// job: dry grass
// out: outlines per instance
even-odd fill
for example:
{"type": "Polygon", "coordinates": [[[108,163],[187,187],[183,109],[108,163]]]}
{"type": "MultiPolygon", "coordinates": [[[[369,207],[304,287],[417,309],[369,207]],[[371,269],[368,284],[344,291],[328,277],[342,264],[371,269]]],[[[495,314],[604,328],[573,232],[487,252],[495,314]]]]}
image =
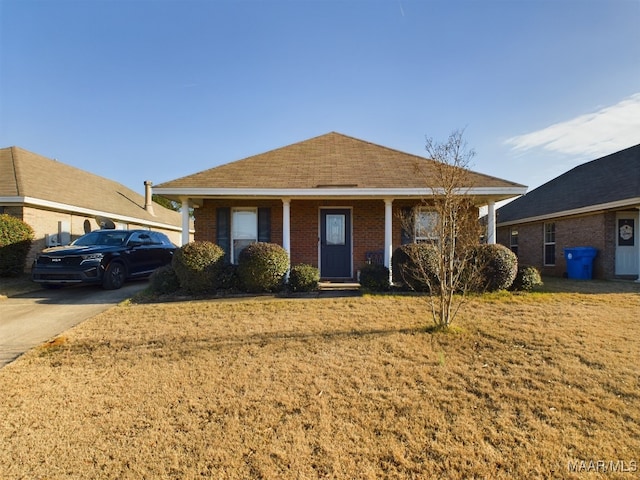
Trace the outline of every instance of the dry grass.
{"type": "MultiPolygon", "coordinates": [[[[582,478],[584,473],[568,471],[569,462],[612,461],[603,468],[631,469],[640,462],[640,292],[638,285],[583,282],[584,293],[497,294],[473,300],[459,320],[457,333],[425,333],[425,300],[412,296],[374,296],[320,299],[251,299],[120,305],[94,318],[0,370],[0,478],[359,478],[582,478]]],[[[602,469],[587,478],[632,478],[636,473],[603,473],[602,469]]]]}

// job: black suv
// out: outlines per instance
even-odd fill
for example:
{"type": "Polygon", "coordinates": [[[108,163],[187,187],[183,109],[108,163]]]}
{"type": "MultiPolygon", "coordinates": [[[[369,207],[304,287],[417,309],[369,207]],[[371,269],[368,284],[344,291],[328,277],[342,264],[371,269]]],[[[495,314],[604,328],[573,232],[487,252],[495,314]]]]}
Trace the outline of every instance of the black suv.
{"type": "Polygon", "coordinates": [[[117,230],[111,229],[93,231],[77,239],[69,245],[45,249],[35,260],[32,269],[32,281],[51,286],[57,286],[78,283],[101,283],[105,289],[119,289],[127,279],[146,277],[158,268],[171,263],[176,246],[162,233],[145,230],[117,230]]]}

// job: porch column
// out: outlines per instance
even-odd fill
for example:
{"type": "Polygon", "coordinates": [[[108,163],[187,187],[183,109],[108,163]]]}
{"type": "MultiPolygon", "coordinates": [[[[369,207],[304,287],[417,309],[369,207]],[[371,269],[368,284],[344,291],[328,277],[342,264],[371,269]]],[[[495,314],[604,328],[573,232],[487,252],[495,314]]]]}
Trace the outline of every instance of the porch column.
{"type": "MultiPolygon", "coordinates": [[[[289,261],[291,261],[290,240],[290,198],[282,198],[283,208],[283,236],[282,234],[283,242],[283,247],[289,257],[289,261]]],[[[288,279],[288,272],[287,277],[288,279]]]]}
{"type": "Polygon", "coordinates": [[[389,272],[389,281],[392,282],[392,262],[391,264],[392,256],[392,205],[393,199],[385,199],[385,223],[384,246],[384,266],[388,268],[389,272]]]}
{"type": "Polygon", "coordinates": [[[190,206],[190,198],[181,198],[182,208],[181,206],[182,222],[182,233],[181,237],[182,245],[185,245],[189,243],[190,216],[189,214],[190,206]]]}
{"type": "Polygon", "coordinates": [[[640,207],[638,207],[638,217],[635,223],[636,223],[636,232],[634,232],[635,242],[637,251],[636,253],[638,261],[638,278],[635,282],[640,283],[640,207]]]}
{"type": "Polygon", "coordinates": [[[495,201],[491,200],[488,203],[488,214],[487,237],[487,244],[496,244],[496,218],[495,205],[495,201]]]}

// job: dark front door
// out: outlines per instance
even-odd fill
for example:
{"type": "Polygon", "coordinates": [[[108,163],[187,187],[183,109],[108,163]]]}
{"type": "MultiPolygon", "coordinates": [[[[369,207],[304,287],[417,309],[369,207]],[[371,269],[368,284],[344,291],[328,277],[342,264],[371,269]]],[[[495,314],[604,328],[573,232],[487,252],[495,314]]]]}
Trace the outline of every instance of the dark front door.
{"type": "Polygon", "coordinates": [[[321,209],[321,264],[320,273],[323,278],[351,278],[352,261],[351,256],[351,213],[349,209],[321,209]]]}

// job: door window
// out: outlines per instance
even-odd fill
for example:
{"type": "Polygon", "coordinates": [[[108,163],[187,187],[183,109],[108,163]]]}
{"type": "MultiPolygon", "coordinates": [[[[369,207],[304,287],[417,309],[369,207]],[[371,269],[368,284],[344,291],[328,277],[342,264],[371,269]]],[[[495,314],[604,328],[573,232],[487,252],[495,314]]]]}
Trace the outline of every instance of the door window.
{"type": "Polygon", "coordinates": [[[345,233],[345,215],[339,214],[326,214],[326,245],[345,245],[346,238],[345,233]]]}

